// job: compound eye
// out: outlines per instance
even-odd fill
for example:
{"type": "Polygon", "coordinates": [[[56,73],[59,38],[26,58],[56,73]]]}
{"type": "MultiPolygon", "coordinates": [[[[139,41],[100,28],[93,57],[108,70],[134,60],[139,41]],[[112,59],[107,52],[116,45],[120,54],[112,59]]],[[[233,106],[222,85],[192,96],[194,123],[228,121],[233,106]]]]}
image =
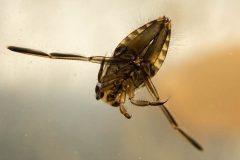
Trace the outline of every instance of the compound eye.
{"type": "Polygon", "coordinates": [[[98,93],[100,89],[100,88],[97,84],[95,88],[95,93],[98,93]]]}
{"type": "Polygon", "coordinates": [[[100,88],[98,85],[95,87],[96,98],[97,100],[101,99],[104,95],[104,93],[100,88]]]}
{"type": "Polygon", "coordinates": [[[97,101],[98,100],[102,98],[103,98],[104,94],[105,93],[101,91],[97,93],[96,96],[97,101]]]}

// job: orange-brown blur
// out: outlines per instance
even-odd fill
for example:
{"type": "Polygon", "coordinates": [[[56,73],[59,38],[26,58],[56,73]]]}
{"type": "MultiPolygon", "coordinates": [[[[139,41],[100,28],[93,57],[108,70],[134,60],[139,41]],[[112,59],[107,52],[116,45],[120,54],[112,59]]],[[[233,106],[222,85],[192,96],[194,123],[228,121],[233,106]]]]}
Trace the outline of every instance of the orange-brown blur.
{"type": "MultiPolygon", "coordinates": [[[[240,132],[240,48],[239,43],[233,42],[233,44],[217,44],[209,48],[197,50],[194,52],[199,52],[204,56],[199,56],[195,58],[185,60],[184,62],[178,65],[173,69],[165,74],[165,79],[168,80],[164,83],[164,87],[171,96],[169,101],[170,107],[178,118],[182,119],[185,126],[191,125],[197,128],[202,133],[212,135],[221,133],[230,134],[233,136],[239,136],[240,132]]],[[[164,93],[164,90],[160,91],[164,93]]]]}

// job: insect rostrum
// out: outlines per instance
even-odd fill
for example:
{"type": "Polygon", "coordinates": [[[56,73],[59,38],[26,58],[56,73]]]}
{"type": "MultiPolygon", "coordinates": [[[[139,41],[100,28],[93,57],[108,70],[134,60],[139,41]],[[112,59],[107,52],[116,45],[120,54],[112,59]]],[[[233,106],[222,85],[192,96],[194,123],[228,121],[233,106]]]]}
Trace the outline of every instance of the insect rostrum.
{"type": "Polygon", "coordinates": [[[171,22],[169,18],[163,16],[146,24],[135,30],[122,40],[116,48],[112,57],[98,56],[85,57],[81,55],[58,53],[50,53],[48,54],[41,51],[31,49],[11,46],[7,48],[15,52],[48,58],[55,59],[75,60],[86,61],[100,64],[100,67],[98,75],[98,82],[95,88],[96,98],[97,100],[101,99],[102,100],[111,106],[115,107],[119,107],[120,112],[127,118],[131,118],[131,115],[126,111],[124,104],[127,97],[133,105],[142,107],[147,106],[159,106],[175,130],[176,130],[181,134],[194,146],[200,150],[204,150],[199,143],[198,143],[180,128],[164,104],[167,101],[160,101],[157,90],[151,80],[152,77],[155,76],[163,63],[166,57],[169,45],[171,32],[171,22]],[[145,86],[155,101],[147,101],[135,99],[135,90],[145,86]]]}

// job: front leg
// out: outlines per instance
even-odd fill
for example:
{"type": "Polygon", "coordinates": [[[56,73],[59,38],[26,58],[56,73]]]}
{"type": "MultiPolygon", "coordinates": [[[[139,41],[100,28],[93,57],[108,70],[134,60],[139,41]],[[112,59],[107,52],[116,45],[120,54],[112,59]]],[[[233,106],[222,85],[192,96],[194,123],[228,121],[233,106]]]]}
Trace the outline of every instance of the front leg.
{"type": "Polygon", "coordinates": [[[125,101],[126,97],[126,90],[123,86],[123,91],[120,95],[119,103],[120,101],[119,109],[122,114],[128,119],[132,118],[130,117],[132,116],[128,113],[127,112],[127,111],[124,106],[125,101]]]}
{"type": "Polygon", "coordinates": [[[127,112],[127,111],[124,106],[123,104],[120,104],[119,108],[121,113],[128,119],[132,118],[130,117],[132,116],[128,113],[127,112]]]}

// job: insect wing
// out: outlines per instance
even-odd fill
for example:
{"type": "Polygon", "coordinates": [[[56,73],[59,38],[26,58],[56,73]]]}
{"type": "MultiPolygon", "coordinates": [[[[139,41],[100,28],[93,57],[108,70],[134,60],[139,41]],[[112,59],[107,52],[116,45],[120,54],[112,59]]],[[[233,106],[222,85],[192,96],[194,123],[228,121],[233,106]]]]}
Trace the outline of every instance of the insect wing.
{"type": "Polygon", "coordinates": [[[171,28],[171,23],[169,19],[165,17],[161,17],[161,18],[155,20],[148,23],[137,29],[131,33],[125,38],[121,41],[115,50],[114,55],[116,57],[120,57],[124,59],[133,59],[137,56],[144,59],[143,60],[148,63],[142,65],[144,65],[144,69],[147,73],[149,75],[153,77],[160,68],[166,57],[170,40],[171,28]]]}
{"type": "Polygon", "coordinates": [[[142,52],[153,40],[159,33],[161,28],[163,28],[164,23],[166,20],[165,16],[150,22],[135,30],[122,40],[116,48],[115,51],[115,55],[117,55],[121,53],[123,53],[123,51],[129,50],[134,54],[138,54],[142,52]]]}
{"type": "Polygon", "coordinates": [[[160,68],[164,61],[166,57],[169,45],[171,32],[171,25],[169,21],[169,23],[165,23],[161,29],[159,33],[153,40],[149,46],[146,52],[147,53],[144,53],[143,59],[148,62],[150,62],[151,66],[151,70],[153,70],[155,76],[156,73],[160,68]]]}

